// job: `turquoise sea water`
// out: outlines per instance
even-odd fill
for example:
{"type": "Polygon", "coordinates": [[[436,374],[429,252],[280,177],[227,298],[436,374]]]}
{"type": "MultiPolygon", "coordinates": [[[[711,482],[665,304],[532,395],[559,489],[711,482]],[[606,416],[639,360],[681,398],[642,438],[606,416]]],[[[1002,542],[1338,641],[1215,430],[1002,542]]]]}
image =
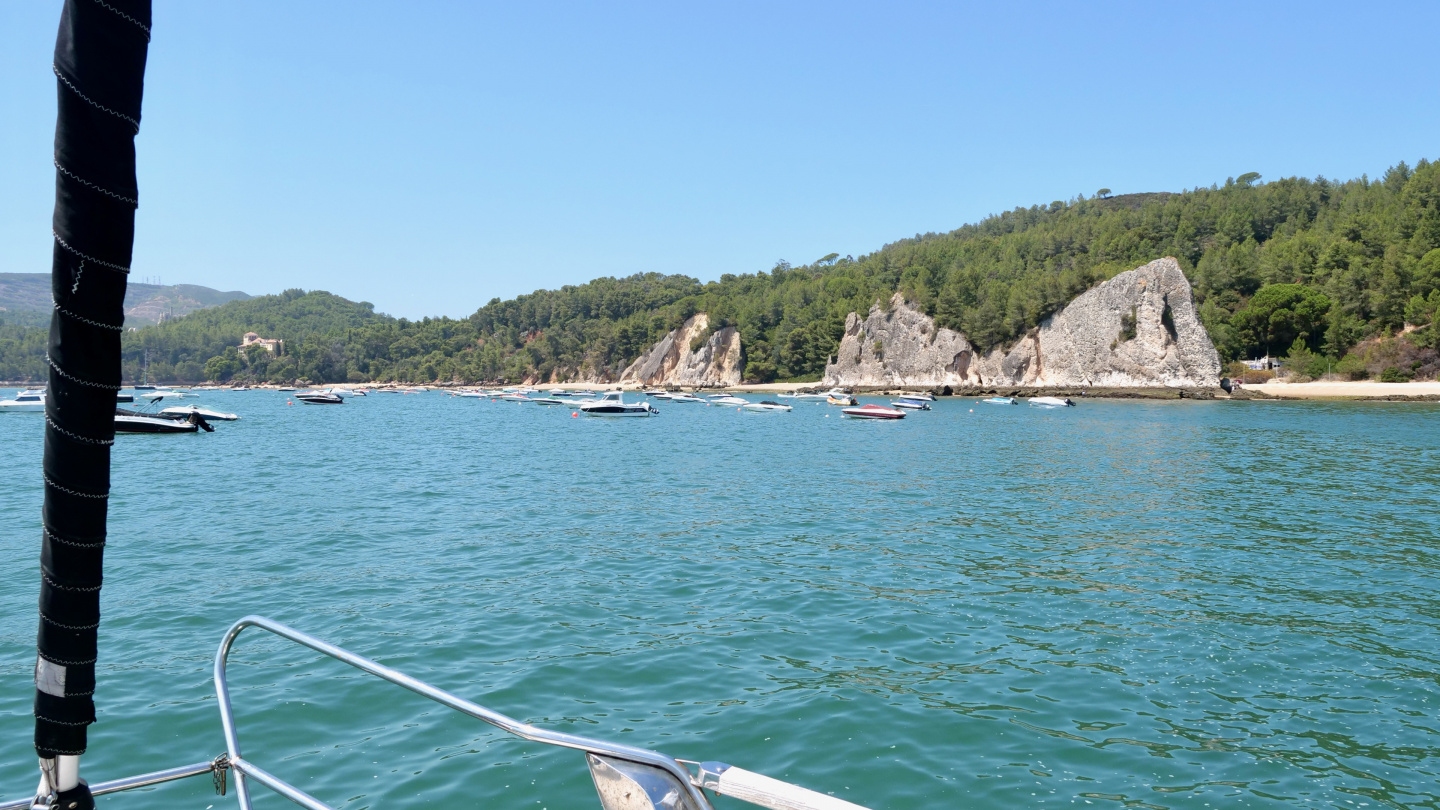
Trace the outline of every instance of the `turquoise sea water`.
{"type": "MultiPolygon", "coordinates": [[[[720,759],[878,808],[1157,807],[1440,807],[1440,405],[1086,401],[1057,412],[950,400],[895,424],[848,420],[823,403],[767,416],[663,402],[658,419],[574,419],[566,409],[420,395],[376,395],[338,407],[287,405],[284,393],[206,393],[198,402],[244,416],[206,436],[123,436],[117,441],[101,645],[100,717],[83,767],[93,781],[207,759],[223,750],[209,667],[224,628],[245,613],[262,613],[539,726],[625,741],[688,759],[720,759]]],[[[246,755],[336,807],[598,808],[581,755],[521,742],[338,664],[248,631],[232,659],[231,680],[246,755]]],[[[39,532],[41,425],[39,414],[0,414],[0,799],[26,795],[35,785],[30,717],[39,532]]],[[[201,779],[104,800],[105,808],[234,806],[201,779]]],[[[257,788],[261,807],[290,806],[257,788]]]]}

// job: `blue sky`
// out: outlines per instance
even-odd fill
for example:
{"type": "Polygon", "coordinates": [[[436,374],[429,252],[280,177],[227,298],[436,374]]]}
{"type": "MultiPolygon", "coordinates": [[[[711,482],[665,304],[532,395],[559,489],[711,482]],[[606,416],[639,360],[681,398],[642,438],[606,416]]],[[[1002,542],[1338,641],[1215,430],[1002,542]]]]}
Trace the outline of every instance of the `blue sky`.
{"type": "MultiPolygon", "coordinates": [[[[1440,60],[1434,58],[1440,3],[860,3],[690,3],[188,2],[157,0],[141,136],[135,277],[264,293],[295,287],[326,289],[399,316],[466,315],[493,297],[647,270],[710,278],[814,260],[832,251],[855,256],[916,232],[947,230],[1002,210],[1112,188],[1117,192],[1179,190],[1255,170],[1267,177],[1374,175],[1401,159],[1440,158],[1440,60]]],[[[48,66],[60,5],[54,0],[0,2],[0,272],[49,272],[55,82],[48,66]]]]}

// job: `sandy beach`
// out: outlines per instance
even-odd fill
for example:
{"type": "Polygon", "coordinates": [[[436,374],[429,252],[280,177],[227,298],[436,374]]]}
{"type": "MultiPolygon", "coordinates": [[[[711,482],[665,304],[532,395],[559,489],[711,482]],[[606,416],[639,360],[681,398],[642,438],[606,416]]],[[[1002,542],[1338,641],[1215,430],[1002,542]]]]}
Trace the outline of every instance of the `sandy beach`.
{"type": "Polygon", "coordinates": [[[1328,381],[1316,381],[1307,383],[1270,383],[1258,385],[1244,385],[1243,390],[1285,399],[1331,399],[1342,398],[1379,399],[1391,397],[1440,397],[1440,381],[1423,382],[1389,383],[1366,381],[1350,382],[1328,381]]]}

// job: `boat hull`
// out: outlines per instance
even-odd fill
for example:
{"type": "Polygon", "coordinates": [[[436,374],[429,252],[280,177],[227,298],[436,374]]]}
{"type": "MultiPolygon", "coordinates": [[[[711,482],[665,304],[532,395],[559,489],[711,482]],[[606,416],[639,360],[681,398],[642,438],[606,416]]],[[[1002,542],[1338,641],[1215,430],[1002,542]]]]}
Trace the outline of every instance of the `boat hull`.
{"type": "Polygon", "coordinates": [[[116,414],[115,419],[115,432],[120,433],[165,434],[172,433],[194,433],[199,431],[199,425],[191,421],[158,416],[138,414],[116,414]]]}
{"type": "Polygon", "coordinates": [[[904,410],[875,405],[863,406],[843,409],[842,413],[846,416],[854,418],[892,420],[903,419],[906,415],[904,410]]]}
{"type": "Polygon", "coordinates": [[[659,412],[646,405],[607,405],[581,406],[580,411],[588,416],[629,417],[647,417],[659,412]]]}

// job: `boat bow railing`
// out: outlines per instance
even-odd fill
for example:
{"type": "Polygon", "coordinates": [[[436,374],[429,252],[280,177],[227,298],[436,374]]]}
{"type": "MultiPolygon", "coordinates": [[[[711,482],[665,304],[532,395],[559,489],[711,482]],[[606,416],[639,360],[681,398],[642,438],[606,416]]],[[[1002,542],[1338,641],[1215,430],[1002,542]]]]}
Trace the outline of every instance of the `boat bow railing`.
{"type": "MultiPolygon", "coordinates": [[[[247,627],[264,630],[411,691],[522,739],[583,752],[604,810],[714,810],[705,792],[711,791],[774,810],[866,810],[850,802],[719,762],[686,762],[652,750],[536,727],[452,694],[410,676],[278,622],[254,615],[243,618],[227,629],[214,660],[214,680],[227,752],[211,761],[91,786],[95,795],[144,787],[206,773],[213,773],[218,792],[224,790],[226,772],[235,771],[235,791],[241,810],[251,810],[250,779],[309,810],[334,810],[329,806],[242,756],[226,675],[227,659],[237,638],[247,627]]],[[[47,807],[43,798],[0,803],[0,810],[47,807]]]]}

